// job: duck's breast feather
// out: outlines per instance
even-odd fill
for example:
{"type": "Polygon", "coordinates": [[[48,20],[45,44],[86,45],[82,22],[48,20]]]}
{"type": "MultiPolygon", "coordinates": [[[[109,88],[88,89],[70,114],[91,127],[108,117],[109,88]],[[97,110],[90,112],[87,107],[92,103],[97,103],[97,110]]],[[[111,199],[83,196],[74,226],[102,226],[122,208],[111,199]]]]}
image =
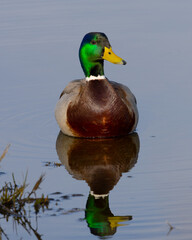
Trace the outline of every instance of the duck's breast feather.
{"type": "Polygon", "coordinates": [[[83,82],[83,80],[74,80],[69,83],[62,92],[60,96],[60,98],[56,105],[55,112],[55,117],[59,126],[63,133],[64,133],[67,135],[73,136],[74,135],[69,126],[67,122],[67,111],[70,103],[76,100],[77,96],[78,96],[82,86],[83,82]]]}

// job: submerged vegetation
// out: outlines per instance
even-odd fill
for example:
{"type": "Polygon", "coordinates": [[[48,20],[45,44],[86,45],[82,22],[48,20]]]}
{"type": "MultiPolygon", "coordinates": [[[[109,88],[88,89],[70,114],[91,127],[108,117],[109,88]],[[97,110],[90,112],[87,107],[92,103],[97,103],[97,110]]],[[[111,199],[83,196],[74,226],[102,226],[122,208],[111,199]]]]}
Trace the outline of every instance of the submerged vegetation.
{"type": "MultiPolygon", "coordinates": [[[[65,211],[57,205],[59,201],[66,199],[70,199],[71,197],[75,197],[84,196],[81,194],[60,195],[63,193],[53,193],[50,195],[59,195],[59,199],[57,198],[50,198],[42,193],[41,197],[37,197],[36,191],[39,189],[40,185],[43,181],[45,176],[44,174],[41,175],[34,185],[31,191],[27,191],[29,184],[27,184],[27,174],[26,174],[22,184],[19,186],[15,179],[14,174],[12,174],[12,182],[5,183],[3,187],[0,190],[0,218],[1,214],[5,220],[9,221],[10,216],[13,220],[15,226],[22,226],[27,232],[30,236],[32,232],[38,240],[42,240],[42,235],[38,233],[38,228],[37,217],[35,227],[33,225],[31,216],[32,212],[30,207],[33,205],[34,212],[37,216],[41,209],[43,213],[45,209],[46,210],[50,210],[49,205],[50,201],[54,201],[56,206],[58,206],[58,208],[56,212],[64,215],[73,213],[81,211],[84,211],[84,209],[75,208],[65,211]]],[[[0,240],[2,234],[8,240],[10,240],[8,236],[0,225],[0,240]]],[[[56,214],[52,214],[51,216],[56,216],[56,214]]]]}
{"type": "MultiPolygon", "coordinates": [[[[56,209],[58,210],[49,208],[50,201],[55,202],[55,206],[59,206],[58,202],[66,199],[70,199],[71,197],[84,196],[81,194],[76,194],[64,195],[60,192],[56,193],[52,193],[51,195],[59,195],[59,198],[55,196],[51,198],[42,194],[38,198],[37,191],[45,178],[45,174],[41,175],[29,191],[30,186],[27,182],[27,173],[26,173],[22,183],[20,185],[16,180],[14,174],[12,174],[12,178],[10,182],[5,182],[3,186],[1,186],[0,191],[0,219],[4,219],[8,222],[10,218],[13,219],[13,224],[16,229],[20,226],[25,229],[26,232],[30,235],[34,235],[38,240],[42,240],[42,234],[38,234],[38,226],[37,217],[41,210],[43,212],[46,210],[52,210],[58,213],[63,214],[68,214],[81,211],[84,211],[84,209],[74,208],[66,211],[62,208],[56,209]],[[35,215],[36,217],[31,217],[35,215]],[[35,223],[33,222],[35,218],[35,223]]],[[[0,240],[3,235],[7,240],[10,239],[8,234],[6,232],[0,225],[0,240]]],[[[3,160],[9,149],[10,143],[5,149],[0,157],[0,162],[3,160]]],[[[56,166],[58,165],[52,164],[47,165],[50,166],[56,166]]],[[[52,214],[51,216],[56,216],[56,214],[52,214]]]]}
{"type": "Polygon", "coordinates": [[[30,203],[34,203],[34,207],[36,212],[37,213],[41,207],[44,208],[45,206],[47,207],[49,203],[49,199],[42,194],[41,198],[36,197],[36,192],[38,189],[44,178],[44,175],[41,175],[39,179],[36,182],[34,186],[31,191],[27,193],[26,189],[28,186],[27,182],[26,184],[27,178],[27,173],[23,182],[20,187],[17,183],[15,179],[14,174],[12,174],[12,182],[5,183],[5,185],[1,188],[0,193],[0,213],[7,216],[13,215],[11,216],[22,217],[25,212],[24,210],[25,204],[30,203]]]}
{"type": "MultiPolygon", "coordinates": [[[[34,185],[31,191],[26,190],[29,184],[27,184],[27,172],[26,174],[22,184],[18,184],[15,179],[14,174],[12,174],[12,182],[5,182],[4,186],[0,189],[0,214],[2,214],[7,217],[11,216],[18,217],[23,217],[26,213],[25,209],[25,205],[28,203],[34,203],[35,212],[38,213],[40,208],[48,207],[49,201],[48,197],[46,197],[42,194],[43,195],[39,198],[37,197],[36,192],[39,188],[44,179],[44,174],[41,175],[34,185]]],[[[8,144],[0,158],[1,161],[5,156],[8,151],[10,144],[8,144]]]]}
{"type": "MultiPolygon", "coordinates": [[[[32,226],[32,224],[30,218],[30,211],[26,206],[33,203],[34,209],[36,214],[38,213],[41,208],[44,212],[44,208],[48,208],[49,203],[49,199],[43,195],[39,198],[36,196],[36,192],[38,189],[44,178],[44,175],[41,175],[39,179],[38,179],[30,192],[25,191],[27,190],[28,184],[26,183],[27,179],[27,173],[26,175],[23,182],[20,186],[17,184],[13,173],[12,176],[12,182],[5,183],[5,185],[1,188],[0,193],[0,214],[2,214],[4,218],[8,221],[10,217],[12,217],[15,225],[21,225],[29,234],[33,232],[37,239],[41,239],[41,235],[37,232],[37,228],[32,226]]],[[[7,238],[5,239],[9,239],[4,230],[3,230],[0,225],[0,232],[7,238]]]]}

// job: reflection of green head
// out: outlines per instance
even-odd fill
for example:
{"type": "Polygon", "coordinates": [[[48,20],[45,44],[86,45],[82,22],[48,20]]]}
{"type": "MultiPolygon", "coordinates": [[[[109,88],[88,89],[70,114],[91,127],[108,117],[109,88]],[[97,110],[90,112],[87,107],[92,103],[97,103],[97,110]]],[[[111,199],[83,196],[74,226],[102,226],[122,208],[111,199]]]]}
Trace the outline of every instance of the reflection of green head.
{"type": "Polygon", "coordinates": [[[96,235],[101,236],[113,235],[116,231],[116,228],[112,228],[110,227],[110,223],[108,220],[108,216],[112,217],[113,215],[110,210],[109,207],[109,201],[108,196],[103,198],[95,199],[95,197],[91,195],[89,195],[86,206],[86,210],[85,215],[88,225],[92,234],[96,235]]]}
{"type": "Polygon", "coordinates": [[[100,236],[109,236],[115,234],[117,226],[123,226],[123,224],[119,224],[119,222],[127,221],[132,219],[132,217],[130,216],[121,216],[123,217],[113,215],[109,207],[109,198],[108,196],[99,198],[95,198],[94,196],[90,194],[87,201],[85,215],[88,225],[92,234],[100,236]]]}

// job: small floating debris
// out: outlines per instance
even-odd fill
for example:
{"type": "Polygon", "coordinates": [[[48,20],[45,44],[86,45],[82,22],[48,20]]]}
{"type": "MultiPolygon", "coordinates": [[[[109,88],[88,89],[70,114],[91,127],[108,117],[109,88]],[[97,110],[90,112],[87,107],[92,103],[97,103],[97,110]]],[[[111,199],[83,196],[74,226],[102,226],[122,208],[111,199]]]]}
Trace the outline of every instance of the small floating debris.
{"type": "Polygon", "coordinates": [[[60,192],[55,192],[53,193],[49,194],[51,195],[59,195],[63,193],[60,192]]]}
{"type": "Polygon", "coordinates": [[[57,209],[57,212],[63,211],[65,209],[61,207],[57,209]]]}
{"type": "Polygon", "coordinates": [[[85,211],[85,209],[79,208],[73,208],[69,210],[62,213],[64,215],[65,215],[78,212],[85,211]]]}
{"type": "Polygon", "coordinates": [[[70,196],[75,197],[81,197],[85,195],[81,194],[73,194],[70,196]]]}
{"type": "Polygon", "coordinates": [[[61,196],[62,199],[66,199],[66,200],[70,199],[70,195],[65,195],[61,196]]]}
{"type": "Polygon", "coordinates": [[[169,227],[169,230],[167,234],[168,236],[172,230],[176,228],[174,227],[167,221],[165,222],[167,223],[169,227]]]}
{"type": "Polygon", "coordinates": [[[46,163],[45,161],[45,166],[58,167],[62,166],[62,164],[60,163],[47,161],[46,163]]]}
{"type": "Polygon", "coordinates": [[[70,194],[68,195],[64,195],[60,197],[63,199],[70,199],[72,197],[81,197],[85,195],[81,194],[70,194]]]}

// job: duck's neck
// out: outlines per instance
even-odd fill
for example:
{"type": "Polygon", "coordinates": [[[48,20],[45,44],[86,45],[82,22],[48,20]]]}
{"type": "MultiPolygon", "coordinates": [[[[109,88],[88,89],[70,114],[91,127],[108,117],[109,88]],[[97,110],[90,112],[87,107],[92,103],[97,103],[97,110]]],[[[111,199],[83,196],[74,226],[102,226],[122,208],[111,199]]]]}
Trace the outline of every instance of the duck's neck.
{"type": "Polygon", "coordinates": [[[85,77],[96,76],[94,77],[103,76],[104,74],[104,70],[103,66],[104,64],[104,60],[90,61],[87,57],[82,54],[79,55],[81,65],[85,75],[85,77]]]}
{"type": "Polygon", "coordinates": [[[84,60],[85,61],[81,61],[81,65],[83,69],[84,73],[86,77],[95,76],[95,77],[102,76],[104,75],[103,62],[103,60],[102,60],[95,62],[91,62],[84,60]]]}

